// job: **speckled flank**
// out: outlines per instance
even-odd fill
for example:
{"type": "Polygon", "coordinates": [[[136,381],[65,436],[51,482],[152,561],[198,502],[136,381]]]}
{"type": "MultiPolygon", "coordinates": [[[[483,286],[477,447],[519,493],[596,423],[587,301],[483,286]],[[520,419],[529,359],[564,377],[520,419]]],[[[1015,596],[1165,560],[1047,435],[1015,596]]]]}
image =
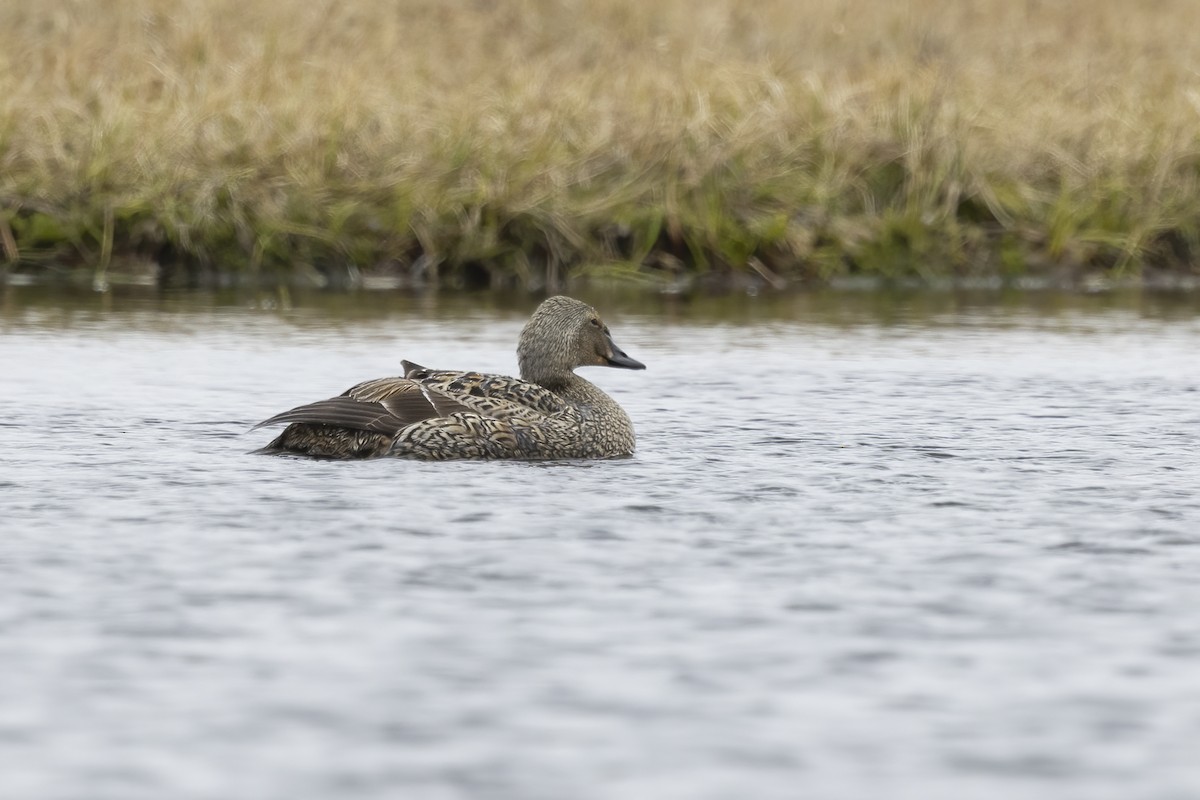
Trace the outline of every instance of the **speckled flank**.
{"type": "Polygon", "coordinates": [[[614,400],[593,384],[573,373],[576,367],[591,365],[641,369],[645,367],[619,350],[595,310],[580,301],[560,296],[543,301],[522,331],[517,351],[522,378],[467,372],[433,370],[405,361],[406,375],[361,382],[338,397],[301,406],[273,417],[260,424],[290,423],[285,430],[260,452],[352,459],[387,455],[435,460],[458,459],[537,459],[629,456],[635,449],[635,433],[630,419],[614,400]]]}

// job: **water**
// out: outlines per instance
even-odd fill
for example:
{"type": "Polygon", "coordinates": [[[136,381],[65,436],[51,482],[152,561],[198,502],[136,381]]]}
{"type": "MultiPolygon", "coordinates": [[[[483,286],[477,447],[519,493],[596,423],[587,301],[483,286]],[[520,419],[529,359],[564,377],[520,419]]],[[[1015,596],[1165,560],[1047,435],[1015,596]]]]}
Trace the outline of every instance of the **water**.
{"type": "Polygon", "coordinates": [[[628,409],[639,430],[639,452],[629,460],[583,463],[331,463],[246,455],[273,435],[247,427],[272,413],[396,370],[400,360],[511,372],[515,337],[531,304],[469,297],[422,300],[387,295],[307,297],[284,309],[275,298],[122,294],[75,299],[10,286],[0,307],[0,796],[7,798],[688,798],[1193,798],[1200,795],[1200,447],[1200,306],[1193,300],[1031,297],[1000,305],[948,296],[759,298],[675,304],[657,300],[600,302],[619,344],[650,369],[588,371],[628,409]]]}

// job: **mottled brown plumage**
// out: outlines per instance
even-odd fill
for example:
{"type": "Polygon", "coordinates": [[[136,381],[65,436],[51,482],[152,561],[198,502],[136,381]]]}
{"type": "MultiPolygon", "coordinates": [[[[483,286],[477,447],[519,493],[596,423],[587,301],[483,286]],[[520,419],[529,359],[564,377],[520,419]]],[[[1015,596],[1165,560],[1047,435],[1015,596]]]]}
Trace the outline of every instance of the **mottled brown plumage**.
{"type": "Polygon", "coordinates": [[[328,458],[367,458],[387,455],[428,459],[533,459],[611,457],[632,454],[636,442],[632,422],[616,402],[597,387],[574,373],[576,367],[592,365],[644,370],[644,365],[621,352],[593,308],[573,298],[558,296],[543,301],[524,328],[517,348],[521,378],[470,372],[433,370],[405,361],[405,376],[363,381],[337,397],[301,406],[273,417],[255,427],[288,422],[288,427],[260,453],[289,453],[328,458]]]}

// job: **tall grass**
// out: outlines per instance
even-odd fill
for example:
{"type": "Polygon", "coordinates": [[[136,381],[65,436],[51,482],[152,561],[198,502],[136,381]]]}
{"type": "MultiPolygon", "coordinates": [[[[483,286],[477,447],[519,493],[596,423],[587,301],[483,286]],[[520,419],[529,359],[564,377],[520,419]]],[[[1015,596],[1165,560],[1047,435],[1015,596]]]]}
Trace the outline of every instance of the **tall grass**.
{"type": "Polygon", "coordinates": [[[1194,0],[908,0],[657,0],[43,0],[0,4],[0,255],[32,271],[66,260],[100,270],[132,254],[188,275],[348,276],[382,270],[428,281],[552,287],[595,271],[668,279],[743,273],[771,283],[859,274],[899,277],[1135,272],[1148,268],[1196,272],[1200,238],[1200,7],[1194,0]]]}

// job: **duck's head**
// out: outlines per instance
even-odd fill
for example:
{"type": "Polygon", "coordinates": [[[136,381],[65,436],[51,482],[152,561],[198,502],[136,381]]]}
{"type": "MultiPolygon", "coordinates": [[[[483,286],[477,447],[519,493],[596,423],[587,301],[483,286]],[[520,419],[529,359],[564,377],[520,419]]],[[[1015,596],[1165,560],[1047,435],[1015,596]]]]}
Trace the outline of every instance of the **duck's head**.
{"type": "Polygon", "coordinates": [[[522,378],[550,388],[568,379],[575,368],[582,366],[605,366],[639,370],[646,366],[627,355],[615,344],[607,327],[592,306],[565,296],[555,296],[547,299],[537,308],[522,331],[518,347],[518,361],[522,378]]]}

